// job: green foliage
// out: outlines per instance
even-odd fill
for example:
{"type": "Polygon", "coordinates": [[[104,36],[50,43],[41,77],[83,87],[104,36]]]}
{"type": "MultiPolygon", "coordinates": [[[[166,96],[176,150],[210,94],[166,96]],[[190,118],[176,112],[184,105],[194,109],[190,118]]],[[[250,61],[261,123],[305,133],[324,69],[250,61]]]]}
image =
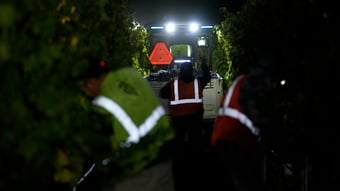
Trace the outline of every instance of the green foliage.
{"type": "Polygon", "coordinates": [[[33,190],[39,189],[54,190],[66,190],[76,182],[84,171],[83,166],[88,157],[97,155],[101,156],[98,144],[104,144],[104,140],[97,131],[99,127],[96,120],[91,120],[86,108],[89,104],[88,100],[82,95],[79,82],[74,81],[73,77],[81,72],[86,62],[85,58],[88,54],[105,57],[113,67],[133,66],[140,67],[146,63],[145,36],[144,31],[139,28],[135,31],[135,24],[132,18],[125,13],[126,3],[111,0],[89,1],[64,0],[32,1],[5,0],[0,3],[0,98],[2,102],[0,109],[1,118],[0,123],[0,190],[14,190],[18,189],[33,190]]]}
{"type": "Polygon", "coordinates": [[[222,7],[221,12],[225,18],[217,30],[219,47],[218,45],[216,56],[222,58],[220,68],[228,79],[231,80],[240,74],[249,71],[249,69],[257,64],[258,60],[269,55],[279,54],[281,45],[280,39],[283,31],[287,29],[283,27],[287,24],[284,18],[287,14],[283,11],[284,3],[280,1],[274,2],[263,0],[249,0],[244,3],[238,11],[229,11],[227,7],[222,7]]]}
{"type": "Polygon", "coordinates": [[[218,37],[218,41],[219,45],[217,49],[217,56],[224,59],[220,60],[220,65],[221,74],[223,74],[227,80],[227,84],[230,84],[233,79],[239,74],[247,71],[250,63],[252,63],[254,59],[253,47],[251,46],[253,42],[252,36],[254,32],[252,26],[258,24],[258,23],[251,20],[256,9],[253,9],[253,5],[249,3],[249,7],[244,6],[244,11],[234,13],[230,11],[225,7],[221,8],[221,11],[225,18],[221,23],[221,25],[216,30],[218,37]]]}
{"type": "Polygon", "coordinates": [[[133,67],[143,75],[145,76],[149,74],[151,69],[151,65],[148,58],[149,49],[148,48],[149,42],[147,30],[144,26],[142,26],[135,22],[132,22],[134,25],[132,36],[132,42],[133,42],[130,46],[135,48],[134,54],[132,58],[133,62],[133,67]]]}
{"type": "Polygon", "coordinates": [[[213,53],[213,58],[214,62],[213,66],[213,70],[222,75],[225,80],[226,86],[225,88],[230,87],[228,86],[232,83],[233,75],[233,70],[230,52],[230,44],[228,41],[228,39],[223,36],[221,26],[215,26],[214,32],[215,32],[217,40],[217,45],[213,53]]]}

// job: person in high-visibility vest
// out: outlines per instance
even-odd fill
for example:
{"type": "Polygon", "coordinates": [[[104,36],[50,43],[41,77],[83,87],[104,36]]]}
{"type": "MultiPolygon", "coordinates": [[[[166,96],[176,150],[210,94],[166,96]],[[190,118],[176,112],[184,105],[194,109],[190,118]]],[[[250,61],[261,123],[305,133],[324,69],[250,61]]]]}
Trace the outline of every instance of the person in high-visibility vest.
{"type": "Polygon", "coordinates": [[[217,117],[215,121],[211,136],[211,145],[215,154],[216,164],[216,169],[222,177],[218,177],[219,181],[215,184],[220,184],[220,186],[227,190],[243,191],[264,190],[261,177],[262,144],[260,140],[263,136],[262,130],[268,128],[270,117],[266,115],[269,112],[263,109],[266,100],[268,105],[270,99],[269,95],[272,88],[272,80],[268,72],[260,67],[258,67],[245,74],[238,76],[231,85],[221,101],[217,117]]]}
{"type": "Polygon", "coordinates": [[[202,170],[201,155],[203,151],[203,131],[204,127],[203,116],[204,112],[203,101],[203,89],[211,79],[211,74],[203,58],[201,61],[202,76],[194,76],[194,65],[190,62],[181,63],[180,67],[179,76],[171,80],[160,89],[160,97],[169,100],[170,117],[173,125],[176,131],[175,142],[176,152],[174,164],[175,182],[177,190],[195,190],[200,189],[199,183],[203,183],[198,179],[204,176],[201,174],[202,170]],[[192,186],[198,186],[197,189],[192,186]]]}
{"type": "MultiPolygon", "coordinates": [[[[101,178],[100,183],[95,190],[110,189],[117,191],[122,190],[134,190],[157,191],[166,190],[173,191],[171,152],[167,153],[167,149],[171,150],[171,143],[174,136],[174,132],[164,108],[150,86],[136,70],[130,67],[121,67],[113,70],[109,68],[106,62],[102,60],[90,58],[88,70],[79,77],[83,80],[83,87],[85,92],[91,99],[92,105],[91,109],[97,114],[104,116],[108,122],[109,127],[113,128],[112,133],[107,135],[110,139],[111,151],[108,149],[107,157],[93,163],[85,174],[86,175],[93,173],[94,179],[101,178]]],[[[78,183],[75,189],[82,190],[92,183],[90,178],[83,177],[78,183]]]]}

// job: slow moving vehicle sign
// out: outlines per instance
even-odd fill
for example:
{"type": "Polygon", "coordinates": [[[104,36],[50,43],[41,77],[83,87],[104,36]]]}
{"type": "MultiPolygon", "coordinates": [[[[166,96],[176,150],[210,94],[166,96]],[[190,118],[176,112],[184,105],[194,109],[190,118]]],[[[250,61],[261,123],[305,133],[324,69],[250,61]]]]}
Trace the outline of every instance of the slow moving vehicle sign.
{"type": "Polygon", "coordinates": [[[155,44],[154,48],[149,57],[149,61],[154,65],[164,65],[162,64],[168,65],[172,63],[173,57],[167,47],[165,43],[163,42],[159,42],[155,44]]]}

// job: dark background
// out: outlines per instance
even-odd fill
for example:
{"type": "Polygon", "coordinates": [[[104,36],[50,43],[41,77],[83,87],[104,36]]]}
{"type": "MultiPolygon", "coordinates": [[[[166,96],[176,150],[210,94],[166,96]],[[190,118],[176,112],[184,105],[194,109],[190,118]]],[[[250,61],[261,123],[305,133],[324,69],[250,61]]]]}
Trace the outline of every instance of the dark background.
{"type": "Polygon", "coordinates": [[[225,4],[220,0],[171,0],[173,1],[165,0],[160,0],[156,1],[148,0],[128,0],[130,13],[134,15],[138,22],[142,24],[148,24],[158,22],[162,22],[167,20],[171,20],[181,22],[189,21],[194,20],[203,24],[218,24],[221,20],[221,15],[219,11],[219,6],[225,4]]]}

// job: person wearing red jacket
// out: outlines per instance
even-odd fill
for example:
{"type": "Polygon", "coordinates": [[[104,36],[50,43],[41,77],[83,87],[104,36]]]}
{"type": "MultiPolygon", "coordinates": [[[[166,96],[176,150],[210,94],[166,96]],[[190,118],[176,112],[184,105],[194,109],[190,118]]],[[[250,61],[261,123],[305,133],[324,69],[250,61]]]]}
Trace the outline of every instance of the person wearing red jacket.
{"type": "Polygon", "coordinates": [[[170,117],[171,122],[175,129],[175,142],[174,171],[176,191],[185,190],[195,190],[194,186],[198,186],[198,190],[200,180],[197,179],[204,176],[200,174],[201,164],[199,163],[203,149],[203,130],[204,126],[203,119],[204,110],[203,103],[203,89],[211,79],[210,72],[204,60],[202,58],[201,63],[202,76],[195,76],[193,64],[190,62],[181,63],[180,67],[179,76],[168,82],[160,91],[160,97],[169,100],[170,117]]]}
{"type": "Polygon", "coordinates": [[[231,85],[221,101],[217,117],[215,121],[211,136],[211,145],[216,156],[217,165],[217,169],[223,177],[219,182],[223,185],[219,186],[224,188],[228,187],[228,190],[239,191],[244,191],[265,190],[261,178],[261,163],[262,159],[261,150],[261,140],[262,134],[261,130],[265,129],[268,121],[267,111],[261,108],[264,100],[268,98],[268,93],[272,85],[271,79],[266,71],[259,67],[246,74],[239,75],[231,85]]]}

